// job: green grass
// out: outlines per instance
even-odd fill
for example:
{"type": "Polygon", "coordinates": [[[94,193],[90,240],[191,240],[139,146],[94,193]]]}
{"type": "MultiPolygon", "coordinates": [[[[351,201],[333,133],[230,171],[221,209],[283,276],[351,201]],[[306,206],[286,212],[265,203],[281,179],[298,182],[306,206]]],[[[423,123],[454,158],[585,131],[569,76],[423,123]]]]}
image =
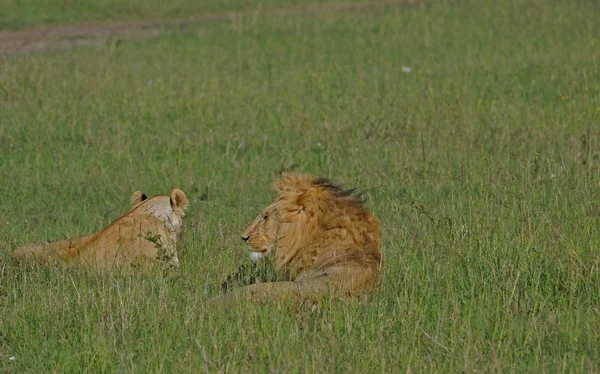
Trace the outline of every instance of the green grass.
{"type": "Polygon", "coordinates": [[[17,57],[5,57],[0,62],[0,266],[0,371],[209,372],[406,372],[510,371],[531,372],[597,372],[600,368],[600,256],[600,27],[600,10],[595,1],[442,1],[420,6],[300,15],[243,17],[234,20],[174,29],[154,39],[17,57]],[[224,313],[207,310],[206,301],[220,292],[222,281],[249,260],[238,233],[273,197],[267,186],[286,168],[325,176],[365,190],[369,206],[383,223],[385,263],[380,292],[368,302],[327,301],[317,309],[244,306],[224,313]],[[52,240],[95,232],[127,210],[130,193],[140,188],[149,194],[169,193],[174,186],[185,190],[191,201],[180,248],[181,273],[100,274],[72,269],[26,269],[9,260],[14,247],[30,241],[52,240]]]}

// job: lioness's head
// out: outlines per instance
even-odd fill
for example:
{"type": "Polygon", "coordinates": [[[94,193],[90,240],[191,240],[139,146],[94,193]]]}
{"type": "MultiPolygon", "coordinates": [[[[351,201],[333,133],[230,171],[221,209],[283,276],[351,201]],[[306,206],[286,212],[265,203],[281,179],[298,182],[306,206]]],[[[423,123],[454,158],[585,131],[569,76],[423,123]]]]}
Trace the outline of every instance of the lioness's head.
{"type": "Polygon", "coordinates": [[[285,174],[273,184],[273,188],[277,194],[275,201],[269,205],[243,230],[242,239],[249,245],[251,259],[256,261],[270,254],[275,254],[275,267],[281,269],[292,263],[302,267],[310,267],[317,258],[323,259],[328,255],[320,256],[325,252],[345,251],[349,248],[367,248],[364,252],[370,252],[372,247],[378,255],[379,237],[379,221],[368,212],[359,195],[353,190],[345,190],[333,184],[329,179],[300,174],[285,174]]]}
{"type": "Polygon", "coordinates": [[[139,191],[134,192],[130,199],[132,207],[129,212],[135,211],[144,214],[149,213],[158,218],[165,223],[167,227],[171,228],[178,232],[181,225],[181,218],[186,215],[184,211],[187,207],[189,202],[185,193],[179,189],[174,189],[170,196],[160,195],[149,198],[143,193],[139,191]]]}
{"type": "Polygon", "coordinates": [[[182,226],[182,219],[185,215],[184,211],[187,207],[189,202],[184,192],[179,189],[174,189],[170,196],[163,195],[159,195],[149,198],[145,194],[140,191],[134,192],[130,199],[132,207],[127,215],[132,215],[140,218],[140,230],[145,233],[144,238],[153,243],[159,251],[158,258],[174,266],[179,266],[179,261],[176,250],[177,242],[182,226]],[[145,222],[143,217],[148,215],[154,216],[163,222],[166,233],[159,230],[151,232],[151,226],[144,227],[145,222]],[[157,234],[162,235],[162,239],[156,236],[157,234]]]}

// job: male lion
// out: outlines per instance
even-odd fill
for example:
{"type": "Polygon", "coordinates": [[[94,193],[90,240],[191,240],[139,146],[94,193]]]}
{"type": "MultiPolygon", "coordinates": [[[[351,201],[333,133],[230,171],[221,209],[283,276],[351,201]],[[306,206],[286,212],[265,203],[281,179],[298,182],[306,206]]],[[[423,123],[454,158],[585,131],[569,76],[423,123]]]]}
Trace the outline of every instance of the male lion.
{"type": "Polygon", "coordinates": [[[178,189],[174,189],[170,196],[161,195],[155,196],[149,199],[140,191],[135,192],[131,198],[131,208],[127,213],[99,232],[83,237],[64,240],[52,243],[28,244],[14,251],[13,258],[19,261],[29,261],[45,263],[61,263],[103,268],[118,268],[139,267],[146,270],[155,260],[163,261],[170,265],[179,266],[176,247],[184,213],[187,206],[188,200],[184,192],[178,189]]]}
{"type": "Polygon", "coordinates": [[[276,200],[264,209],[243,231],[242,238],[250,246],[250,256],[254,262],[270,254],[277,274],[283,281],[253,284],[214,298],[209,302],[214,305],[234,305],[238,300],[261,301],[269,299],[316,299],[326,294],[341,296],[355,296],[369,291],[375,286],[381,267],[380,237],[379,222],[365,207],[359,195],[352,190],[344,190],[327,179],[298,174],[285,174],[273,185],[277,195],[276,200]]]}

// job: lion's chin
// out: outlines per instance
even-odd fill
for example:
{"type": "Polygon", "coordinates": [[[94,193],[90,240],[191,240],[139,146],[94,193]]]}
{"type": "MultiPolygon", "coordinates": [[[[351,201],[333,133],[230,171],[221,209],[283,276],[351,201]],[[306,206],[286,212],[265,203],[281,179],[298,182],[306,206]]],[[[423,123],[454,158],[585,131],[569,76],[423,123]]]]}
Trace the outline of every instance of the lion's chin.
{"type": "Polygon", "coordinates": [[[253,262],[257,262],[261,260],[261,259],[265,257],[265,254],[261,252],[258,252],[250,251],[250,257],[253,262]]]}

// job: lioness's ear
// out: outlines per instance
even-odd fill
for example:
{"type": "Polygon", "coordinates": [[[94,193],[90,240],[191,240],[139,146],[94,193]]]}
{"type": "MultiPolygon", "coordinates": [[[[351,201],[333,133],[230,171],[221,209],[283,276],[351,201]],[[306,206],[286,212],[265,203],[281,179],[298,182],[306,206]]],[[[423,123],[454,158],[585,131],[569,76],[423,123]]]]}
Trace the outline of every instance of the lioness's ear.
{"type": "Polygon", "coordinates": [[[141,191],[137,191],[133,193],[130,199],[130,202],[132,206],[134,206],[138,204],[147,199],[147,196],[143,193],[141,191]]]}
{"type": "Polygon", "coordinates": [[[187,198],[185,193],[182,190],[178,189],[174,189],[171,194],[170,198],[170,202],[172,207],[174,210],[177,208],[182,210],[186,209],[189,202],[187,198]]]}

